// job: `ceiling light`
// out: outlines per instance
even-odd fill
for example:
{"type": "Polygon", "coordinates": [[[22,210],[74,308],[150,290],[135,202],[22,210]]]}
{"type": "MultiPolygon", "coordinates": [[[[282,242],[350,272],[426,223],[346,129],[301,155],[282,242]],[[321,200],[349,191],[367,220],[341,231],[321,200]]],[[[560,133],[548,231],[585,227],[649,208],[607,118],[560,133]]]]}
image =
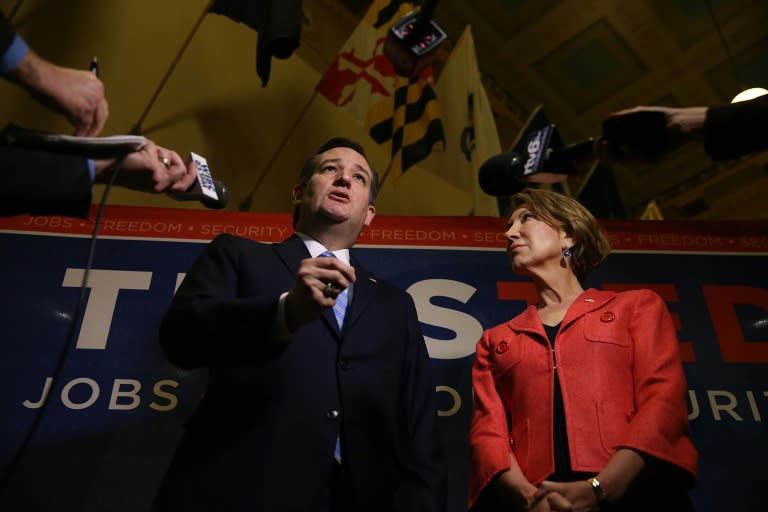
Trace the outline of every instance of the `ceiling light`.
{"type": "Polygon", "coordinates": [[[763,95],[768,94],[768,90],[764,88],[751,88],[743,91],[736,95],[731,101],[731,103],[735,103],[750,100],[763,95]]]}

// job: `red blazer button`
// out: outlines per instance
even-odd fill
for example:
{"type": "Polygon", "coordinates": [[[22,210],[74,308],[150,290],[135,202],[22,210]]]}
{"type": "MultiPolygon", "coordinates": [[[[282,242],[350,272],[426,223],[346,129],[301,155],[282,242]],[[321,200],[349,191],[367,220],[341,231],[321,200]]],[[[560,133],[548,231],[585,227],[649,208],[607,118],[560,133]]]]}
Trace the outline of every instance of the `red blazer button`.
{"type": "Polygon", "coordinates": [[[505,341],[501,341],[496,347],[496,352],[500,354],[505,353],[508,349],[509,347],[507,342],[505,341]]]}
{"type": "Polygon", "coordinates": [[[609,312],[603,312],[600,317],[601,321],[606,323],[611,322],[615,320],[615,316],[614,313],[607,311],[609,312]]]}

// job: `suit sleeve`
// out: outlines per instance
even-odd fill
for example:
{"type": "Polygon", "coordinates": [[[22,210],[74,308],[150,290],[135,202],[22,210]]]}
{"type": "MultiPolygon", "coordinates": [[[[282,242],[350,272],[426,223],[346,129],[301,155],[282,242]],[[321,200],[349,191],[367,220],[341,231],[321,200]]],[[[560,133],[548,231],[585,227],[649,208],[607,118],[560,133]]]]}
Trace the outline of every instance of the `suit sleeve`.
{"type": "Polygon", "coordinates": [[[418,321],[414,303],[410,296],[405,294],[408,302],[407,309],[408,322],[406,367],[402,384],[404,390],[402,402],[404,410],[402,424],[405,431],[401,437],[404,441],[399,450],[400,472],[400,482],[395,494],[393,510],[419,512],[441,512],[445,510],[447,493],[446,482],[446,471],[438,428],[437,410],[435,400],[435,388],[431,375],[431,364],[422,333],[418,321]]]}
{"type": "Polygon", "coordinates": [[[0,145],[0,215],[30,214],[35,215],[66,215],[86,218],[91,204],[91,192],[92,186],[86,157],[0,145]]]}
{"type": "Polygon", "coordinates": [[[4,55],[5,53],[11,45],[16,34],[15,30],[11,24],[2,11],[0,11],[0,56],[4,55]]]}
{"type": "Polygon", "coordinates": [[[497,391],[490,360],[491,343],[489,331],[485,331],[477,344],[475,359],[472,369],[472,384],[474,395],[472,419],[469,436],[471,464],[470,468],[469,509],[473,506],[493,478],[498,474],[510,468],[510,461],[514,459],[509,445],[509,429],[505,407],[497,391]]]}
{"type": "Polygon", "coordinates": [[[634,378],[636,411],[619,445],[635,449],[681,468],[695,477],[697,455],[689,436],[689,427],[685,402],[686,382],[679,353],[679,345],[671,317],[661,298],[651,290],[638,290],[630,329],[634,350],[634,378]]]}
{"type": "Polygon", "coordinates": [[[733,158],[754,152],[768,149],[768,137],[765,133],[765,128],[768,124],[768,94],[749,101],[710,107],[707,112],[705,127],[705,149],[713,160],[721,160],[733,158]]]}
{"type": "Polygon", "coordinates": [[[170,361],[181,368],[238,366],[257,362],[261,359],[276,355],[282,347],[278,344],[260,341],[268,338],[276,315],[278,296],[265,292],[263,296],[241,297],[238,291],[242,261],[242,240],[225,234],[213,240],[198,258],[176,293],[160,327],[160,343],[170,361]]]}
{"type": "MultiPolygon", "coordinates": [[[[63,215],[79,217],[87,217],[91,204],[91,181],[88,161],[85,157],[3,145],[0,141],[0,216],[24,214],[41,215],[63,215]]],[[[0,55],[3,59],[3,65],[8,64],[5,59],[14,42],[16,31],[2,12],[0,12],[0,55]]]]}

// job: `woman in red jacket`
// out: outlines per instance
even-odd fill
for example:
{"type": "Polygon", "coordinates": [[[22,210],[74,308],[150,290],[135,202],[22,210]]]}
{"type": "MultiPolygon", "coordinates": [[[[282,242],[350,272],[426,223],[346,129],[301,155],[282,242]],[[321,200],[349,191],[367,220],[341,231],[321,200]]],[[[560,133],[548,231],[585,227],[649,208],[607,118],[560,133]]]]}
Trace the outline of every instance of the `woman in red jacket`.
{"type": "Polygon", "coordinates": [[[512,197],[512,212],[506,231],[508,257],[515,271],[532,277],[539,300],[510,321],[485,331],[478,343],[472,375],[475,398],[470,436],[471,462],[469,506],[476,510],[589,511],[601,509],[671,511],[693,510],[687,491],[695,479],[697,452],[691,442],[684,399],[686,387],[674,325],[660,296],[647,289],[619,293],[582,288],[581,280],[610,253],[609,243],[593,216],[577,202],[565,196],[544,190],[528,189],[512,197]]]}

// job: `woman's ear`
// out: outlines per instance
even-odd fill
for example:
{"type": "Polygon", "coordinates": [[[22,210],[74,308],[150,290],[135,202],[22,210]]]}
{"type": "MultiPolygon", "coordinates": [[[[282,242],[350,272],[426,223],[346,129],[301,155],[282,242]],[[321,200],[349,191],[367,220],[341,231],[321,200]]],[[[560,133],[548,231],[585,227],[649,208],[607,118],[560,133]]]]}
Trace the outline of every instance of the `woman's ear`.
{"type": "Polygon", "coordinates": [[[303,187],[299,185],[295,185],[292,191],[292,203],[295,207],[296,206],[302,203],[303,187]]]}
{"type": "Polygon", "coordinates": [[[561,246],[565,251],[566,249],[571,250],[576,245],[575,240],[571,237],[570,237],[563,231],[561,231],[561,237],[560,235],[561,241],[561,246]]]}

